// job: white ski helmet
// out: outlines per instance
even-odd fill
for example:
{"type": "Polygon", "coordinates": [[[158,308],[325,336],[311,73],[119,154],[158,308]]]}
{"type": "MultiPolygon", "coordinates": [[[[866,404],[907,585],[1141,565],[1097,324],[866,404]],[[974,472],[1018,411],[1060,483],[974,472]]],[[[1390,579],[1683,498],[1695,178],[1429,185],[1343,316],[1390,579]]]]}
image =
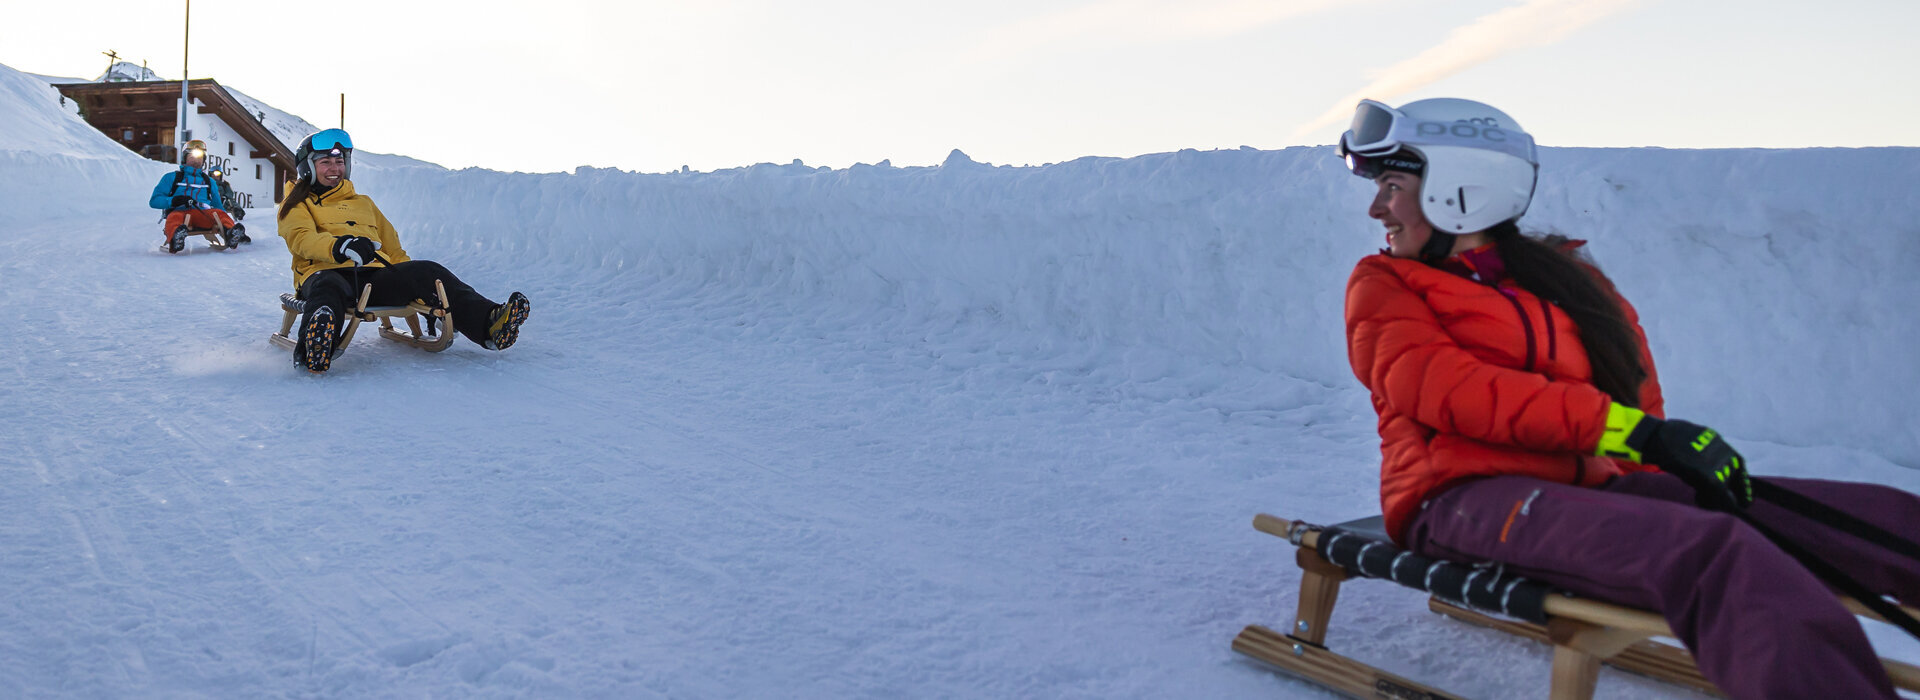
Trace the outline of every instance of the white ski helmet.
{"type": "Polygon", "coordinates": [[[1412,154],[1423,163],[1420,197],[1422,212],[1437,231],[1454,234],[1481,231],[1526,213],[1537,181],[1538,161],[1534,142],[1508,114],[1483,103],[1459,98],[1434,98],[1415,101],[1395,109],[1369,99],[1360,102],[1350,129],[1342,135],[1338,152],[1358,176],[1376,178],[1389,156],[1412,154]]]}

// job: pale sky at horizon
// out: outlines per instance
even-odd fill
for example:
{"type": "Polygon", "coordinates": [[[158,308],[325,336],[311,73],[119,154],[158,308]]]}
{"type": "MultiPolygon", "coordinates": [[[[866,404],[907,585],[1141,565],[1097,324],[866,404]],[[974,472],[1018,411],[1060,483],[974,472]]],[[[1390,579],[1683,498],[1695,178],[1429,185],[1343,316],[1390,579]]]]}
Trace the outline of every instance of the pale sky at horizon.
{"type": "MultiPolygon", "coordinates": [[[[802,161],[836,167],[887,160],[902,166],[938,163],[955,147],[982,163],[1035,165],[1078,158],[1248,146],[1266,149],[1333,143],[1360,96],[1397,104],[1428,96],[1481,99],[1508,112],[1545,146],[1794,147],[1920,146],[1920,0],[1831,0],[1822,3],[1691,0],[980,0],[963,3],[737,0],[518,3],[339,0],[322,5],[203,0],[193,3],[192,78],[211,77],[322,127],[336,125],[339,93],[347,93],[346,125],[361,148],[461,167],[560,172],[582,165],[652,172],[802,161]]],[[[180,74],[183,1],[97,0],[81,10],[38,2],[13,8],[0,28],[0,64],[29,73],[93,80],[107,66],[107,49],[175,80],[180,74]]]]}

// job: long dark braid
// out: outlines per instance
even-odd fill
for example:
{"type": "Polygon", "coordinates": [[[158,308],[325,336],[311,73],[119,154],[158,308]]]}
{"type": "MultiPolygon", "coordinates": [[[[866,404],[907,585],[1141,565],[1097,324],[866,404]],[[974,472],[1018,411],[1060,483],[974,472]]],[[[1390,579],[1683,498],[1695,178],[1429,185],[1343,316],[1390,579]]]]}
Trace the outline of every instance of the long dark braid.
{"type": "Polygon", "coordinates": [[[1640,386],[1648,375],[1641,360],[1638,339],[1608,281],[1591,261],[1565,248],[1566,237],[1550,235],[1539,239],[1522,233],[1515,221],[1507,221],[1488,229],[1505,266],[1505,273],[1521,287],[1558,307],[1572,317],[1592,369],[1593,384],[1623,405],[1638,407],[1640,386]]]}

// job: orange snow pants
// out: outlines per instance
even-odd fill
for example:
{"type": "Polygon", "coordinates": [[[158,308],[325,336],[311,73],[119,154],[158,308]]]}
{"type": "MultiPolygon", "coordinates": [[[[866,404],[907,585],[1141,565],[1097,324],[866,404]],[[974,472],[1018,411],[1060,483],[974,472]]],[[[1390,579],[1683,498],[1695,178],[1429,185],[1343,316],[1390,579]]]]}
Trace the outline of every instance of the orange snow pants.
{"type": "Polygon", "coordinates": [[[232,228],[236,223],[229,213],[220,209],[175,209],[167,214],[163,232],[170,242],[173,237],[173,233],[184,221],[190,229],[199,229],[232,228]]]}

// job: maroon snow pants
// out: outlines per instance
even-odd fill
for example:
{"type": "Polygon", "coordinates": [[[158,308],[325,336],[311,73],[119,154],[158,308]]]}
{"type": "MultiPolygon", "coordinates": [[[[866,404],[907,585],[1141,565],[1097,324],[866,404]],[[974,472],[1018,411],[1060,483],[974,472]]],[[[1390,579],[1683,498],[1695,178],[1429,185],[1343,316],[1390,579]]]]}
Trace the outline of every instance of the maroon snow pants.
{"type": "MultiPolygon", "coordinates": [[[[1753,528],[1732,516],[1695,507],[1691,487],[1665,473],[1634,473],[1599,488],[1582,488],[1511,475],[1462,483],[1429,500],[1407,529],[1408,545],[1421,555],[1465,562],[1502,562],[1507,570],[1590,598],[1660,612],[1695,658],[1703,675],[1733,698],[1894,698],[1892,685],[1857,620],[1819,579],[1753,528]]],[[[1762,501],[1750,507],[1750,515],[1868,587],[1910,605],[1920,601],[1920,564],[1762,501]]],[[[1896,489],[1869,484],[1770,477],[1775,484],[1841,510],[1911,540],[1920,541],[1920,498],[1896,489]]]]}

